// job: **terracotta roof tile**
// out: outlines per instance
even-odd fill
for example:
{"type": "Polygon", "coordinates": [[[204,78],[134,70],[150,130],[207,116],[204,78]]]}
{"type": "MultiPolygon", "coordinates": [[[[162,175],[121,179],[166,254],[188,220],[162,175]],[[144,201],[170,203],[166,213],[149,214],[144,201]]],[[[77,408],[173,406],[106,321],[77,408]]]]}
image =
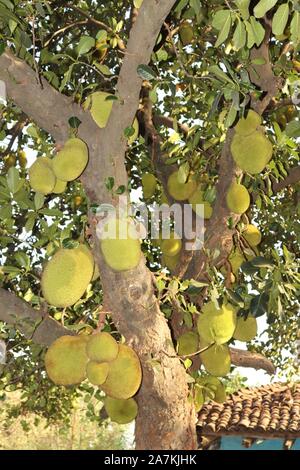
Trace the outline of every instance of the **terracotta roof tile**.
{"type": "Polygon", "coordinates": [[[212,401],[204,406],[200,411],[198,417],[198,430],[201,435],[215,434],[219,435],[226,434],[235,434],[239,433],[245,435],[271,435],[275,437],[283,437],[290,435],[293,437],[300,437],[300,383],[287,385],[287,384],[276,383],[271,385],[253,388],[248,388],[242,389],[228,397],[227,401],[223,404],[218,404],[212,401]]]}

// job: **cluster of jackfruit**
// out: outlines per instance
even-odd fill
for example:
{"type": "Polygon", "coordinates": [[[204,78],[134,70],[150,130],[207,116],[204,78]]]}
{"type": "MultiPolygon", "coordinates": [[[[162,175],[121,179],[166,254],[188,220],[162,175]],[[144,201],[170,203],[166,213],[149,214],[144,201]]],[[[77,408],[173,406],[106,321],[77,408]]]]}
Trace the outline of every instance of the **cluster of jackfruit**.
{"type": "Polygon", "coordinates": [[[252,110],[249,110],[246,118],[241,118],[235,127],[235,134],[232,141],[231,148],[232,155],[239,168],[244,172],[255,174],[262,172],[272,157],[273,149],[272,144],[263,131],[261,127],[261,116],[252,110]]]}
{"type": "Polygon", "coordinates": [[[108,266],[109,266],[116,271],[126,271],[131,270],[138,266],[141,258],[141,246],[139,238],[138,239],[134,223],[130,218],[122,217],[124,218],[110,218],[104,226],[100,236],[101,239],[100,243],[102,254],[108,266]]]}
{"type": "Polygon", "coordinates": [[[222,305],[217,307],[214,302],[210,301],[204,305],[198,319],[197,326],[197,331],[190,331],[185,333],[178,338],[177,347],[178,354],[181,356],[191,356],[199,353],[201,361],[206,371],[211,375],[215,377],[221,377],[225,376],[230,372],[231,364],[230,352],[228,342],[232,339],[243,341],[250,341],[257,335],[257,323],[255,318],[249,315],[247,318],[237,316],[237,308],[228,303],[222,305]]]}
{"type": "MultiPolygon", "coordinates": [[[[114,100],[114,95],[105,92],[99,91],[93,93],[87,97],[83,106],[85,110],[89,110],[93,119],[99,128],[105,128],[108,122],[111,113],[114,100]]],[[[133,131],[132,135],[128,138],[128,144],[131,145],[137,138],[139,134],[139,124],[137,118],[135,118],[132,125],[133,131]]]]}
{"type": "Polygon", "coordinates": [[[29,181],[32,189],[37,192],[46,195],[51,193],[60,194],[64,192],[68,182],[77,179],[83,172],[88,162],[88,149],[86,145],[81,139],[75,138],[70,138],[65,144],[62,150],[57,153],[53,159],[46,157],[38,158],[29,169],[29,181]]]}
{"type": "Polygon", "coordinates": [[[118,343],[109,333],[102,332],[86,336],[63,336],[55,341],[49,348],[45,357],[45,365],[48,376],[55,384],[67,386],[79,384],[87,378],[92,384],[98,386],[106,395],[104,402],[105,409],[111,420],[121,424],[128,423],[136,418],[138,410],[137,405],[133,397],[137,392],[141,384],[142,374],[139,358],[133,349],[126,345],[118,343]]]}
{"type": "Polygon", "coordinates": [[[48,303],[56,307],[64,308],[73,305],[82,297],[93,277],[96,270],[93,256],[88,248],[81,243],[78,247],[70,249],[61,248],[56,252],[52,258],[46,265],[42,274],[41,283],[43,296],[48,303]]]}

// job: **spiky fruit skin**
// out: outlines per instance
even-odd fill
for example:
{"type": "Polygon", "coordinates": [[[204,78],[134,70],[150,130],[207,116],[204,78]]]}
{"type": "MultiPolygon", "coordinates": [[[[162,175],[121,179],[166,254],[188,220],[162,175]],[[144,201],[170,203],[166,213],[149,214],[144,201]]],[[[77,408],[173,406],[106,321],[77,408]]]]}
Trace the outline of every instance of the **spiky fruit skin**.
{"type": "Polygon", "coordinates": [[[257,113],[251,109],[250,109],[246,117],[245,118],[241,118],[236,125],[235,128],[236,133],[243,137],[252,134],[261,124],[261,116],[257,113]]]}
{"type": "Polygon", "coordinates": [[[189,22],[185,22],[181,24],[179,29],[179,33],[181,41],[184,46],[188,45],[192,42],[194,35],[194,31],[192,26],[189,22]]]}
{"type": "Polygon", "coordinates": [[[15,166],[16,162],[16,156],[13,154],[9,154],[11,155],[7,155],[4,159],[4,168],[6,171],[10,168],[14,166],[15,166]]]}
{"type": "Polygon", "coordinates": [[[228,260],[230,264],[232,269],[232,273],[236,275],[238,272],[241,266],[245,261],[245,259],[243,255],[239,249],[234,249],[229,256],[228,260]]]}
{"type": "Polygon", "coordinates": [[[257,319],[251,316],[249,316],[245,319],[241,317],[237,318],[237,323],[233,338],[239,341],[245,342],[250,341],[256,337],[257,333],[257,319]]]}
{"type": "Polygon", "coordinates": [[[201,186],[196,189],[196,191],[189,197],[188,201],[192,206],[193,211],[199,215],[201,217],[202,217],[207,220],[211,218],[213,212],[213,208],[209,202],[204,200],[204,192],[201,188],[201,186]],[[201,207],[197,206],[201,205],[201,207]]]}
{"type": "Polygon", "coordinates": [[[146,173],[142,175],[142,182],[143,194],[145,199],[149,199],[155,194],[157,186],[157,181],[154,175],[150,173],[146,173]]]}
{"type": "Polygon", "coordinates": [[[22,169],[26,168],[27,163],[27,159],[25,151],[21,150],[18,153],[18,158],[19,164],[22,169]]]}
{"type": "Polygon", "coordinates": [[[110,419],[114,422],[120,424],[127,424],[133,421],[136,417],[138,413],[138,408],[137,404],[133,398],[130,398],[125,400],[121,399],[117,399],[110,397],[106,397],[104,401],[104,406],[107,413],[110,419]]]}
{"type": "Polygon", "coordinates": [[[262,131],[256,131],[249,135],[241,137],[239,134],[235,134],[232,141],[231,148],[232,155],[238,167],[244,172],[252,174],[258,174],[262,172],[272,157],[273,149],[272,144],[262,131]]]}
{"type": "Polygon", "coordinates": [[[249,244],[251,247],[255,247],[259,245],[261,241],[262,237],[261,233],[257,227],[251,224],[249,224],[245,230],[242,235],[249,244]]]}
{"type": "Polygon", "coordinates": [[[56,179],[56,182],[54,187],[52,191],[52,193],[57,194],[61,194],[65,191],[67,186],[67,182],[56,179]]]}
{"type": "Polygon", "coordinates": [[[94,385],[99,386],[103,384],[107,378],[109,370],[109,364],[105,362],[101,363],[99,363],[94,361],[90,361],[87,363],[86,370],[86,375],[88,380],[94,385]]]}
{"type": "Polygon", "coordinates": [[[84,104],[84,109],[89,109],[92,117],[96,124],[101,128],[105,128],[107,124],[112,108],[113,104],[113,100],[107,100],[108,96],[113,96],[108,93],[99,91],[89,95],[84,104]]]}
{"type": "Polygon", "coordinates": [[[184,183],[181,183],[178,179],[178,171],[173,172],[168,179],[167,185],[169,194],[176,200],[180,201],[187,200],[196,189],[197,185],[196,186],[196,182],[191,179],[184,183]]]}
{"type": "Polygon", "coordinates": [[[31,188],[35,191],[45,195],[50,194],[53,190],[55,186],[56,181],[56,177],[53,171],[52,166],[52,161],[47,157],[40,157],[35,161],[29,169],[29,180],[31,188]]]}
{"type": "Polygon", "coordinates": [[[227,193],[226,198],[226,202],[228,207],[233,213],[241,215],[247,211],[249,207],[250,203],[250,196],[246,187],[240,184],[232,183],[227,193]]]}
{"type": "Polygon", "coordinates": [[[223,304],[221,308],[217,309],[214,303],[211,301],[204,305],[198,319],[197,326],[199,335],[201,339],[209,343],[223,344],[230,340],[232,337],[236,327],[236,310],[231,304],[223,304]]]}
{"type": "Polygon", "coordinates": [[[86,336],[62,336],[55,341],[49,348],[45,356],[45,365],[48,376],[55,384],[67,386],[81,383],[86,377],[86,367],[88,360],[86,352],[86,336]]]}
{"type": "Polygon", "coordinates": [[[100,363],[103,362],[110,362],[116,358],[118,354],[119,350],[119,346],[117,342],[109,333],[105,332],[101,332],[89,336],[87,344],[87,353],[90,360],[95,361],[100,363]]]}
{"type": "Polygon", "coordinates": [[[111,219],[104,228],[108,234],[108,238],[103,238],[102,237],[100,247],[106,263],[115,271],[128,271],[134,269],[139,264],[141,257],[141,252],[140,241],[134,237],[134,228],[128,219],[111,219]],[[131,228],[132,226],[133,233],[131,233],[131,228]]]}
{"type": "MultiPolygon", "coordinates": [[[[230,351],[228,345],[224,344],[222,345],[214,345],[205,351],[200,353],[200,357],[201,361],[207,372],[213,376],[220,377],[226,376],[230,371],[231,366],[231,362],[230,351]]],[[[209,345],[205,342],[201,340],[200,343],[200,349],[202,349],[209,345]]]]}
{"type": "Polygon", "coordinates": [[[78,178],[83,172],[87,165],[88,161],[88,148],[86,144],[80,139],[76,138],[70,138],[65,144],[62,150],[54,157],[53,161],[53,170],[56,177],[62,181],[72,181],[78,178]]]}
{"type": "Polygon", "coordinates": [[[100,388],[108,395],[114,398],[121,399],[127,399],[135,395],[139,388],[141,383],[142,375],[141,367],[139,359],[134,350],[127,346],[120,343],[119,348],[119,352],[117,358],[109,364],[109,371],[108,376],[105,382],[100,388]]]}
{"type": "Polygon", "coordinates": [[[199,350],[199,337],[197,333],[192,331],[190,331],[181,335],[178,339],[177,345],[178,351],[178,355],[181,356],[187,356],[191,355],[195,353],[199,350]]]}
{"type": "Polygon", "coordinates": [[[179,254],[175,256],[169,256],[163,255],[162,258],[162,264],[168,268],[170,272],[175,271],[175,270],[180,260],[180,254],[179,254]]]}
{"type": "Polygon", "coordinates": [[[136,117],[133,122],[132,126],[134,130],[134,132],[128,139],[128,144],[131,146],[138,137],[139,133],[139,123],[136,117]]]}
{"type": "Polygon", "coordinates": [[[46,301],[51,305],[63,308],[73,305],[81,298],[92,278],[94,270],[94,261],[92,255],[83,244],[78,247],[73,249],[59,249],[47,264],[43,272],[41,282],[43,295],[46,301]]]}
{"type": "Polygon", "coordinates": [[[168,239],[163,239],[160,244],[163,255],[170,257],[174,257],[178,255],[180,252],[182,248],[182,243],[181,239],[177,238],[175,238],[175,236],[174,232],[170,232],[170,238],[168,239]]]}

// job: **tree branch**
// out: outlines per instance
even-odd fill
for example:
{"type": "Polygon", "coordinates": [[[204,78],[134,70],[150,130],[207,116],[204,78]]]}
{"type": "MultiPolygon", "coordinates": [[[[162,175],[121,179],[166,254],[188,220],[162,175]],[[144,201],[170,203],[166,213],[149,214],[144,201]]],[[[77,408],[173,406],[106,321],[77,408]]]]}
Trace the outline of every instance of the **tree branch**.
{"type": "Polygon", "coordinates": [[[288,186],[296,184],[296,183],[300,182],[300,167],[293,167],[289,172],[286,178],[277,182],[274,182],[272,186],[273,187],[273,191],[276,193],[284,189],[288,186]]]}
{"type": "Polygon", "coordinates": [[[266,371],[270,375],[274,374],[276,370],[275,367],[271,361],[261,354],[255,352],[234,348],[230,348],[231,359],[233,364],[240,367],[244,367],[253,368],[257,370],[262,369],[266,371]]]}
{"type": "MultiPolygon", "coordinates": [[[[165,126],[171,129],[175,129],[176,127],[174,121],[171,117],[155,114],[153,116],[153,122],[155,126],[165,126]]],[[[188,134],[189,130],[189,126],[186,124],[184,124],[177,122],[177,126],[181,132],[182,132],[186,135],[188,134]]]]}
{"type": "Polygon", "coordinates": [[[46,314],[38,310],[36,310],[23,300],[17,297],[16,294],[10,292],[0,287],[0,321],[13,326],[27,338],[43,346],[48,346],[56,339],[64,335],[74,335],[73,332],[65,328],[46,314]]]}

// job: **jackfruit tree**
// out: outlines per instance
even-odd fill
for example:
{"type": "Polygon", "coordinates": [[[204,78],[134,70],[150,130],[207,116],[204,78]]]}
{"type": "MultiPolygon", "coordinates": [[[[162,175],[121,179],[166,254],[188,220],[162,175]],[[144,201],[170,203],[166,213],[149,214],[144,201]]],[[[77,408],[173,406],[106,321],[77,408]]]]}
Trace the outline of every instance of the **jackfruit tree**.
{"type": "Polygon", "coordinates": [[[102,423],[109,419],[123,425],[135,420],[135,440],[137,449],[197,449],[196,415],[206,401],[224,402],[229,375],[238,367],[250,367],[293,380],[300,373],[295,358],[299,320],[299,276],[298,269],[300,228],[299,113],[299,90],[300,10],[298,1],[184,0],[78,0],[72,1],[0,0],[0,340],[7,353],[0,353],[0,400],[13,390],[23,389],[14,415],[31,411],[52,421],[67,420],[75,399],[84,397],[89,417],[102,423]],[[158,204],[170,210],[155,233],[142,223],[141,211],[129,212],[135,202],[144,203],[150,215],[158,204]],[[204,242],[199,244],[193,229],[199,222],[204,242]],[[119,213],[110,212],[119,206],[127,208],[119,213]],[[185,221],[185,209],[191,218],[185,221]]]}

